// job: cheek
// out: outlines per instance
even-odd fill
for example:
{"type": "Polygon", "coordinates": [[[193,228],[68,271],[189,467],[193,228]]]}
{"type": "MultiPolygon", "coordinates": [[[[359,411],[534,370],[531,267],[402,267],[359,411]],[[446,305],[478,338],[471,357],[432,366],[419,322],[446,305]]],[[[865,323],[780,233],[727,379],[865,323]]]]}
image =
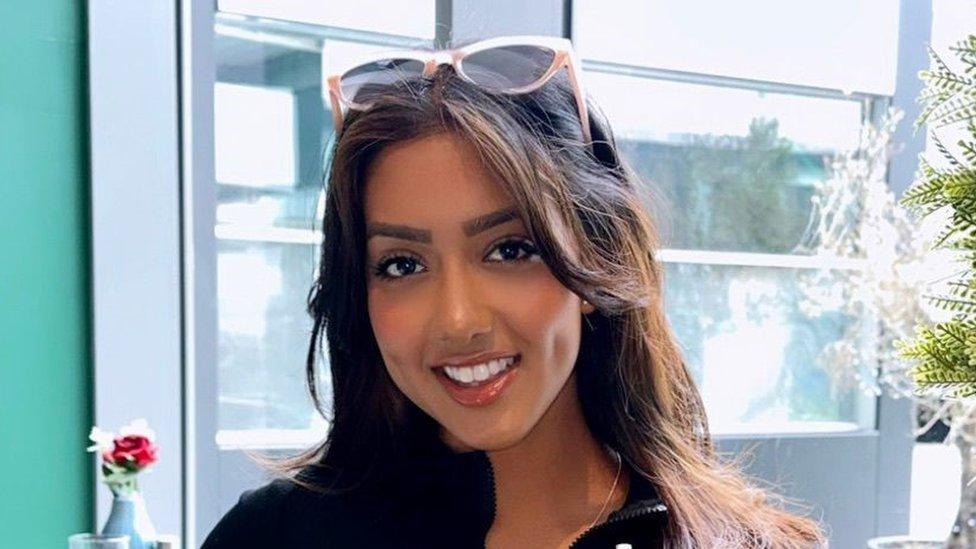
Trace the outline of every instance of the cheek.
{"type": "Polygon", "coordinates": [[[572,369],[578,353],[581,325],[581,315],[578,302],[573,294],[550,275],[538,279],[521,289],[516,290],[515,296],[510,291],[511,315],[512,331],[520,338],[522,347],[532,353],[536,359],[541,361],[543,368],[550,371],[564,371],[572,369]]]}
{"type": "Polygon", "coordinates": [[[422,348],[422,341],[419,315],[415,311],[411,314],[410,307],[401,300],[389,299],[382,291],[370,290],[368,311],[371,325],[379,348],[384,360],[391,371],[406,367],[412,357],[418,357],[422,348]]]}

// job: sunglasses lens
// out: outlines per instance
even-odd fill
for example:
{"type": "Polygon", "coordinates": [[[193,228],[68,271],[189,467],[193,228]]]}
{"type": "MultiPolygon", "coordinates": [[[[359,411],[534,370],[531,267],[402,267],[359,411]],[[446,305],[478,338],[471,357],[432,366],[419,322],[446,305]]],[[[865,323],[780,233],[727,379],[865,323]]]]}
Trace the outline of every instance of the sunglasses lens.
{"type": "Polygon", "coordinates": [[[425,63],[414,59],[400,59],[394,58],[374,61],[355,67],[345,72],[340,79],[341,91],[345,98],[359,104],[368,105],[389,86],[399,81],[422,76],[425,63]]]}
{"type": "Polygon", "coordinates": [[[538,81],[553,63],[555,52],[550,48],[528,45],[514,45],[491,48],[471,54],[463,59],[461,68],[468,77],[480,85],[492,89],[501,90],[524,87],[538,81]]]}

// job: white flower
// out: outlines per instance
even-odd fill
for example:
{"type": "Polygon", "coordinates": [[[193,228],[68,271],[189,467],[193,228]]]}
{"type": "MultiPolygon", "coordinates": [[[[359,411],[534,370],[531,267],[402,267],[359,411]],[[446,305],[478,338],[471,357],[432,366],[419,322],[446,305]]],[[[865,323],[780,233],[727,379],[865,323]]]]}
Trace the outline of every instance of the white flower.
{"type": "Polygon", "coordinates": [[[143,436],[150,440],[151,442],[155,442],[155,433],[148,425],[147,421],[143,418],[139,418],[120,428],[120,436],[134,435],[143,436]]]}
{"type": "MultiPolygon", "coordinates": [[[[114,441],[117,435],[113,432],[104,430],[96,426],[93,426],[88,437],[94,444],[88,447],[86,451],[100,451],[98,452],[111,451],[114,447],[114,441]]],[[[130,435],[144,436],[152,442],[155,443],[155,432],[149,428],[147,421],[143,418],[139,418],[120,428],[118,437],[122,437],[130,435]]]]}
{"type": "Polygon", "coordinates": [[[112,450],[115,436],[112,432],[103,430],[96,426],[93,426],[90,432],[89,439],[95,443],[87,448],[87,451],[100,451],[112,450]]]}

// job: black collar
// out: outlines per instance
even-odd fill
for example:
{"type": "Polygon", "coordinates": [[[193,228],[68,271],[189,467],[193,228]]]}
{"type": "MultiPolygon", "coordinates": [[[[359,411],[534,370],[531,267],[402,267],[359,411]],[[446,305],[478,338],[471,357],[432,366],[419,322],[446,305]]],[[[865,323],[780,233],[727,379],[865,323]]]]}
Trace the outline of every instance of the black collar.
{"type": "MultiPolygon", "coordinates": [[[[400,475],[402,480],[412,485],[410,489],[437,489],[452,493],[461,498],[477,495],[484,506],[481,511],[488,514],[488,526],[494,518],[494,471],[487,452],[483,450],[456,452],[438,439],[425,449],[407,457],[404,463],[407,475],[400,475]]],[[[627,496],[623,505],[609,515],[608,520],[642,509],[653,507],[667,509],[653,483],[643,475],[639,473],[625,460],[623,466],[628,468],[630,482],[627,496]]]]}
{"type": "MultiPolygon", "coordinates": [[[[482,450],[455,452],[438,439],[435,443],[416,445],[388,462],[392,466],[378,485],[358,493],[350,501],[361,505],[362,515],[370,517],[377,527],[394,534],[399,539],[397,547],[453,548],[482,548],[496,515],[494,470],[487,452],[482,450]],[[422,540],[412,544],[405,540],[422,540]]],[[[573,549],[614,547],[616,543],[629,542],[635,549],[660,548],[668,518],[667,510],[652,483],[625,462],[631,477],[628,494],[622,507],[612,512],[605,521],[589,529],[574,542],[573,549]]]]}

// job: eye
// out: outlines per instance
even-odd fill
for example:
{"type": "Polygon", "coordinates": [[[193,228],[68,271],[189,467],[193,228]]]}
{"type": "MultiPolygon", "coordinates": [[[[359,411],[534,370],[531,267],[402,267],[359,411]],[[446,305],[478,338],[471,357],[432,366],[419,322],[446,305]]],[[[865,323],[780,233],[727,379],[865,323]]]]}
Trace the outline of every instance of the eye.
{"type": "Polygon", "coordinates": [[[407,254],[389,256],[382,258],[373,269],[374,275],[381,279],[395,281],[405,278],[415,271],[420,264],[420,259],[415,256],[407,254]],[[392,274],[398,271],[400,274],[392,274]]]}
{"type": "Polygon", "coordinates": [[[519,238],[509,238],[495,245],[492,255],[497,255],[493,252],[500,252],[502,257],[501,261],[518,262],[530,260],[538,256],[538,251],[530,241],[519,238]],[[519,251],[525,251],[524,255],[519,255],[519,251]]]}
{"type": "MultiPolygon", "coordinates": [[[[401,253],[381,258],[372,270],[374,275],[378,278],[392,282],[405,279],[418,272],[422,272],[422,263],[420,258],[411,254],[401,253]]],[[[507,238],[494,246],[491,253],[485,259],[490,262],[507,263],[515,263],[533,260],[539,257],[538,251],[530,241],[520,238],[507,238]],[[492,256],[499,257],[501,259],[486,259],[492,256]]]]}

